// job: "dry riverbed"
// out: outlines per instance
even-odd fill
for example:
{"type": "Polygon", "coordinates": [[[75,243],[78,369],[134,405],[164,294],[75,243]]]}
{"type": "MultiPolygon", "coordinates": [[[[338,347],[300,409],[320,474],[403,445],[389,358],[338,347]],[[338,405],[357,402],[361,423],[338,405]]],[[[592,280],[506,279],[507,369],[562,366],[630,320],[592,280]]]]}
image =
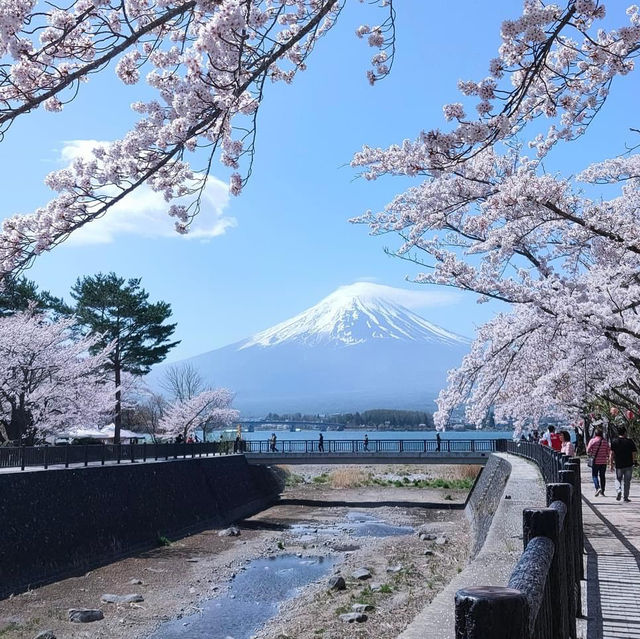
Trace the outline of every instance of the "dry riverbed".
{"type": "MultiPolygon", "coordinates": [[[[254,635],[262,639],[331,639],[358,637],[394,638],[465,563],[468,549],[468,528],[462,510],[448,508],[463,503],[471,477],[459,467],[390,466],[348,467],[301,466],[288,468],[288,485],[279,504],[247,520],[238,523],[239,536],[219,536],[218,530],[208,530],[75,577],[33,590],[0,602],[0,639],[31,639],[50,628],[57,639],[146,639],[162,622],[200,612],[204,601],[223,595],[234,578],[252,559],[281,555],[332,556],[337,563],[325,578],[302,589],[296,597],[283,603],[278,614],[254,635]],[[67,613],[68,608],[101,608],[105,619],[83,624],[69,623],[67,613]],[[124,604],[101,603],[103,594],[141,594],[144,601],[124,604]],[[364,604],[366,620],[350,623],[339,617],[352,611],[353,604],[364,604]],[[328,590],[329,579],[342,575],[346,586],[345,590],[328,590]],[[354,574],[365,568],[371,576],[360,580],[354,574]],[[365,536],[382,532],[395,534],[391,536],[365,536]],[[409,527],[413,530],[397,530],[393,527],[409,527]]],[[[189,639],[187,626],[183,637],[189,639]]]]}

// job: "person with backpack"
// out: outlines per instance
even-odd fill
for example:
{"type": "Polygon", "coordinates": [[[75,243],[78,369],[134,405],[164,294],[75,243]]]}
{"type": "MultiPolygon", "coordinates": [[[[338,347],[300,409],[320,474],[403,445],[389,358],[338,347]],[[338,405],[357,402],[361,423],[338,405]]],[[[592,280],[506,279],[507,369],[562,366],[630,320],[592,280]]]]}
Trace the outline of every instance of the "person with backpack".
{"type": "Polygon", "coordinates": [[[594,484],[596,497],[600,495],[605,496],[606,478],[606,470],[610,455],[610,448],[608,443],[603,436],[603,429],[597,428],[592,438],[587,445],[587,453],[591,459],[590,459],[592,471],[592,479],[594,484]]]}
{"type": "Polygon", "coordinates": [[[637,448],[634,442],[626,436],[626,428],[622,426],[618,428],[618,435],[611,443],[611,450],[609,460],[611,471],[615,468],[616,478],[615,482],[617,494],[616,500],[620,502],[624,489],[624,502],[631,502],[629,497],[630,487],[633,471],[633,467],[637,465],[637,448]]]}

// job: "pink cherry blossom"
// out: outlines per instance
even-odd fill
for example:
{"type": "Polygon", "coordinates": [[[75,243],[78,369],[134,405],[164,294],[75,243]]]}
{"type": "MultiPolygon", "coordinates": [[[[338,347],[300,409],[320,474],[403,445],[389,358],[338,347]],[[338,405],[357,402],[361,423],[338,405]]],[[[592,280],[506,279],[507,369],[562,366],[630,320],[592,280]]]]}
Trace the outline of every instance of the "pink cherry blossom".
{"type": "Polygon", "coordinates": [[[190,434],[206,425],[222,428],[228,426],[238,418],[239,412],[231,408],[231,403],[234,395],[226,389],[211,389],[202,392],[195,396],[182,399],[176,399],[165,411],[159,426],[160,431],[168,436],[174,437],[181,433],[185,438],[190,434]]]}
{"type": "Polygon", "coordinates": [[[109,348],[93,356],[87,353],[97,338],[75,336],[71,340],[71,330],[75,323],[73,319],[52,320],[31,310],[0,318],[0,440],[15,440],[22,436],[42,436],[76,426],[92,426],[105,422],[113,409],[113,386],[107,375],[105,365],[108,361],[109,348]],[[21,424],[20,415],[26,416],[21,424]]]}

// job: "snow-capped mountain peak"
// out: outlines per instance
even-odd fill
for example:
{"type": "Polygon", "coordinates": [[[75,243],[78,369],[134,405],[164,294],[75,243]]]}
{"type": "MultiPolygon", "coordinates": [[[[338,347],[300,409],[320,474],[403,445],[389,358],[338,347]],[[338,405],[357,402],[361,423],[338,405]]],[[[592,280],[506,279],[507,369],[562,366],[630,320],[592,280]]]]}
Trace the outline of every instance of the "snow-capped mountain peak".
{"type": "Polygon", "coordinates": [[[374,340],[418,341],[454,345],[467,345],[468,340],[433,324],[394,301],[402,290],[366,282],[358,282],[349,286],[341,287],[312,307],[294,317],[250,337],[241,344],[240,350],[255,346],[265,347],[288,343],[312,345],[329,344],[348,346],[374,340]]]}

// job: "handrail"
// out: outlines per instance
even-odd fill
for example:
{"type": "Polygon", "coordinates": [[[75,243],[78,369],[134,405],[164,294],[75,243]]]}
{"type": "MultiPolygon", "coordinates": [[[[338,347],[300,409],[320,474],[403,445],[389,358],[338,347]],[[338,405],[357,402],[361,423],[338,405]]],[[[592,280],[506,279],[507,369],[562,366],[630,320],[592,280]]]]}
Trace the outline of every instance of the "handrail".
{"type": "Polygon", "coordinates": [[[435,439],[369,439],[365,442],[364,438],[354,439],[323,439],[323,450],[320,449],[320,439],[308,440],[283,440],[277,439],[273,450],[270,440],[253,440],[245,442],[245,452],[265,454],[275,452],[283,454],[292,453],[322,454],[327,453],[344,453],[415,452],[495,452],[508,440],[484,439],[450,439],[443,436],[439,442],[435,439]]]}
{"type": "Polygon", "coordinates": [[[435,439],[370,439],[366,445],[364,439],[324,439],[324,451],[319,450],[319,440],[278,440],[273,451],[270,440],[221,441],[193,443],[172,443],[104,444],[40,446],[0,447],[0,468],[25,468],[79,465],[103,465],[108,462],[116,464],[190,458],[233,453],[271,454],[276,451],[281,454],[302,453],[320,457],[324,454],[411,453],[494,452],[504,448],[506,440],[485,439],[479,440],[447,439],[443,437],[439,445],[435,439]]]}
{"type": "Polygon", "coordinates": [[[545,480],[547,508],[527,509],[523,510],[523,537],[524,551],[513,571],[507,587],[482,587],[461,589],[456,594],[456,639],[463,639],[576,639],[576,619],[581,610],[580,580],[582,576],[583,535],[581,503],[580,462],[538,444],[527,442],[507,442],[507,452],[536,462],[545,480]]]}

